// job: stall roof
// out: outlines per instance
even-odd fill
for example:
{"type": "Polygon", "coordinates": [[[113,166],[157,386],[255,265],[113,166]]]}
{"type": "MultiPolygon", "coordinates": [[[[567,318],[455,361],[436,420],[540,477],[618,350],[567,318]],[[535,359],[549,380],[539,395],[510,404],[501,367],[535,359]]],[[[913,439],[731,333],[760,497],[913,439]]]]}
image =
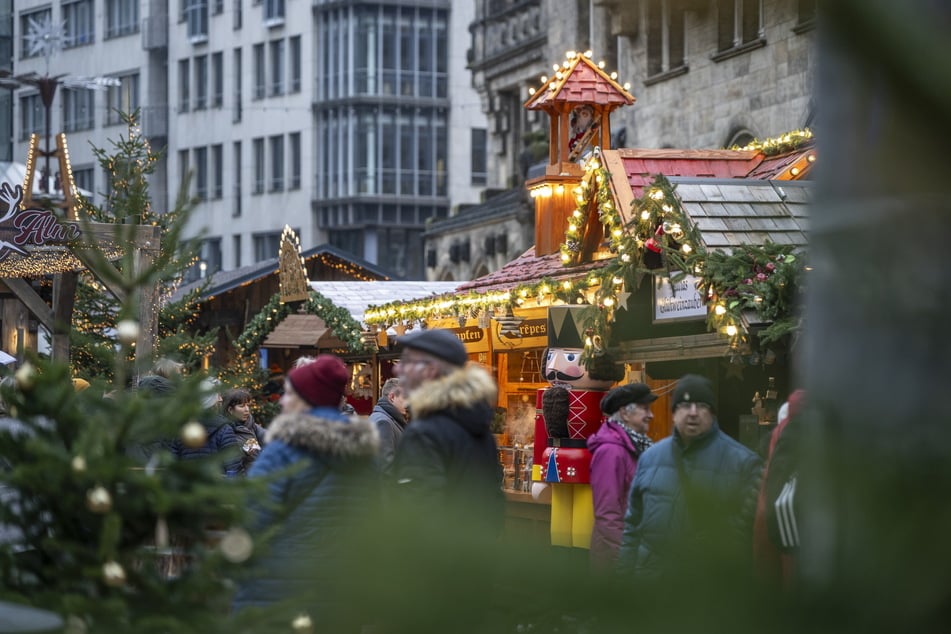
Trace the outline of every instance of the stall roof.
{"type": "MultiPolygon", "coordinates": [[[[202,287],[208,281],[208,287],[202,292],[201,300],[208,299],[279,272],[279,258],[270,258],[254,264],[231,270],[217,272],[211,276],[210,281],[206,279],[198,280],[179,287],[171,297],[169,301],[177,301],[193,289],[202,287]]],[[[327,244],[323,244],[301,252],[301,257],[306,261],[316,257],[329,257],[360,270],[365,274],[389,280],[389,275],[377,266],[354,257],[347,252],[327,244]]]]}
{"type": "Polygon", "coordinates": [[[460,282],[453,281],[311,281],[310,288],[330,300],[334,305],[348,310],[355,320],[362,323],[365,311],[370,306],[376,306],[398,301],[406,301],[423,299],[427,297],[449,294],[456,290],[460,282]]]}

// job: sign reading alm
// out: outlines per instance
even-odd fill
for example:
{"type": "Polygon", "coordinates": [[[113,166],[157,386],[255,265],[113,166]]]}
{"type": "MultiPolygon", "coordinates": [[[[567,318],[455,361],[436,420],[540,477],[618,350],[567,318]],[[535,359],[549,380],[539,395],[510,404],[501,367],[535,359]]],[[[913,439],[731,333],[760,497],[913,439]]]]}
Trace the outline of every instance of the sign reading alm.
{"type": "Polygon", "coordinates": [[[80,236],[80,228],[76,223],[62,222],[56,218],[51,211],[36,209],[20,209],[24,193],[21,185],[12,186],[8,183],[3,183],[0,187],[0,203],[5,204],[7,209],[0,216],[0,262],[15,253],[26,257],[30,253],[24,248],[30,246],[43,246],[55,244],[64,244],[77,240],[80,236]],[[10,238],[5,237],[12,234],[10,238]]]}

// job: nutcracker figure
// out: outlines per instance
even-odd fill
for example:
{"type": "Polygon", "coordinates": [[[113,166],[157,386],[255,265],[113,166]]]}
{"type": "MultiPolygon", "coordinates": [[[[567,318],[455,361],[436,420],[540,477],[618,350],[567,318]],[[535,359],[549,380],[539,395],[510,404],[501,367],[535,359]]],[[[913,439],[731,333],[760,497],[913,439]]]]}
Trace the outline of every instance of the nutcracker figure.
{"type": "Polygon", "coordinates": [[[602,422],[600,401],[606,391],[623,376],[623,367],[605,354],[593,357],[587,364],[581,363],[585,340],[582,317],[589,306],[551,306],[548,317],[548,348],[542,370],[543,377],[551,386],[537,392],[533,468],[533,493],[536,497],[551,494],[551,539],[553,545],[588,548],[594,519],[589,470],[591,456],[586,446],[587,438],[599,428],[602,422]]]}

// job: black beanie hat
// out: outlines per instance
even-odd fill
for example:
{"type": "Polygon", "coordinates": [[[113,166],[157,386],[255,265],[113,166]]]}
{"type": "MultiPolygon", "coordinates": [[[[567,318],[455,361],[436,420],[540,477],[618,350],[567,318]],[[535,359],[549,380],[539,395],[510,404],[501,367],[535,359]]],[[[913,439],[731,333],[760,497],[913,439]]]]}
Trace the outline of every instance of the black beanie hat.
{"type": "Polygon", "coordinates": [[[465,346],[459,338],[451,331],[444,329],[429,329],[410,333],[397,338],[397,342],[401,347],[419,350],[458,367],[465,366],[469,359],[465,346]]]}
{"type": "Polygon", "coordinates": [[[600,403],[600,407],[603,414],[607,416],[611,416],[627,405],[633,403],[641,404],[645,405],[649,404],[658,398],[657,394],[652,393],[649,387],[642,383],[633,383],[613,388],[602,399],[600,403]]]}
{"type": "Polygon", "coordinates": [[[712,411],[716,412],[716,396],[711,382],[705,377],[693,374],[686,374],[678,382],[673,394],[671,401],[671,406],[673,410],[681,403],[703,403],[708,405],[712,411]]]}

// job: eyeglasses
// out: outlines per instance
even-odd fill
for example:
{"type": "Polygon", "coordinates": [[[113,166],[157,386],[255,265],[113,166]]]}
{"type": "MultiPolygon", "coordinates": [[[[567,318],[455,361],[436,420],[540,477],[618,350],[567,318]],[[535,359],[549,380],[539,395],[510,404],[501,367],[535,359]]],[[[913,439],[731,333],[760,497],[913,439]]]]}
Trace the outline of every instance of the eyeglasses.
{"type": "Polygon", "coordinates": [[[689,411],[695,406],[698,412],[710,412],[712,409],[710,405],[706,403],[698,402],[681,402],[676,405],[676,409],[680,411],[689,411]]]}

